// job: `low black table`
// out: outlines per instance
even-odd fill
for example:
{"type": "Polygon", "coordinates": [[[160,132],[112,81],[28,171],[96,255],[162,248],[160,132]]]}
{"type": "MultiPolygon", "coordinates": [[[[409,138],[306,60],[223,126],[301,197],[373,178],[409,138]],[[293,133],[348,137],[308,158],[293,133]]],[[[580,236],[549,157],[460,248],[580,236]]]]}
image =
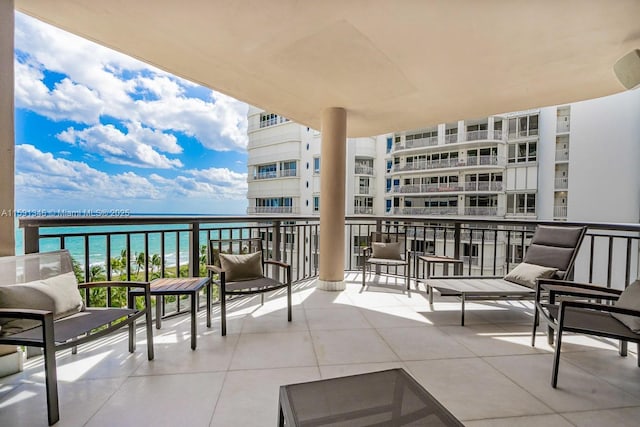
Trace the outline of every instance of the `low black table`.
{"type": "Polygon", "coordinates": [[[402,368],[388,370],[344,377],[281,386],[279,397],[279,426],[294,426],[450,426],[464,426],[454,416],[402,368]]]}

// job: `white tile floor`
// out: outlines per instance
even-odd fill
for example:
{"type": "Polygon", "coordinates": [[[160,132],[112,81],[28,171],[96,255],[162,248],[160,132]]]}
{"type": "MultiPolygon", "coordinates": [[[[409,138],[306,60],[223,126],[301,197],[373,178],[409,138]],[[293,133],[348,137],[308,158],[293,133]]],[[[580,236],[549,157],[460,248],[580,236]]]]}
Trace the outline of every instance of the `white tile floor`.
{"type": "MultiPolygon", "coordinates": [[[[62,426],[128,426],[139,425],[166,426],[276,426],[279,385],[400,367],[404,368],[468,426],[637,426],[640,418],[640,376],[634,344],[629,357],[619,358],[614,342],[569,335],[564,341],[558,389],[549,387],[552,356],[544,335],[539,337],[535,349],[530,346],[531,310],[527,302],[469,304],[465,327],[459,327],[459,303],[437,297],[432,310],[423,291],[402,292],[401,280],[396,288],[370,286],[362,292],[358,274],[349,273],[345,292],[326,292],[315,289],[313,281],[295,285],[293,323],[286,322],[284,293],[270,295],[262,307],[256,297],[230,303],[227,337],[220,337],[218,310],[214,309],[215,320],[211,330],[205,327],[204,311],[199,314],[197,351],[189,349],[189,315],[181,316],[165,321],[161,330],[155,330],[155,360],[147,362],[140,330],[137,353],[128,354],[126,333],[81,347],[77,355],[58,353],[58,372],[62,426]]],[[[25,372],[0,379],[0,426],[44,426],[46,422],[42,359],[27,360],[25,372]]],[[[379,278],[378,283],[393,283],[395,279],[379,278]]]]}

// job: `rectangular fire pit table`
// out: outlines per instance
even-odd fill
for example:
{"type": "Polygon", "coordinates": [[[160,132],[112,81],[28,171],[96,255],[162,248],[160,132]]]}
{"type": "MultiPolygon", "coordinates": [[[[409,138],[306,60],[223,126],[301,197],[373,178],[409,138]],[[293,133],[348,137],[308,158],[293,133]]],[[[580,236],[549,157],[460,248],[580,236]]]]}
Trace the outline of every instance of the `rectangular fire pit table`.
{"type": "MultiPolygon", "coordinates": [[[[212,301],[211,288],[211,283],[209,277],[190,277],[186,278],[161,278],[151,281],[150,286],[150,291],[151,295],[156,297],[156,328],[160,329],[161,325],[162,307],[161,301],[159,297],[173,295],[179,296],[184,295],[190,296],[191,308],[191,349],[196,350],[197,334],[197,322],[196,318],[197,310],[198,294],[201,289],[206,286],[206,295],[207,323],[207,327],[211,327],[211,305],[212,301]]],[[[131,292],[135,295],[139,292],[131,292]]]]}
{"type": "Polygon", "coordinates": [[[365,426],[400,425],[425,426],[464,426],[461,422],[454,416],[402,368],[388,370],[344,377],[281,386],[279,396],[279,426],[294,426],[327,426],[334,425],[365,426]]]}

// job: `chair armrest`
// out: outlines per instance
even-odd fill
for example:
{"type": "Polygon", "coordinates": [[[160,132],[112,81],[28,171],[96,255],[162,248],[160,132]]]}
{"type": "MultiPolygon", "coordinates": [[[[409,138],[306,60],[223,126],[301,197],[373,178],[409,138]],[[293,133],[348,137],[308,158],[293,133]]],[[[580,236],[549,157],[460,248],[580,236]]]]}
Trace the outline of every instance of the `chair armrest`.
{"type": "Polygon", "coordinates": [[[290,265],[281,261],[280,261],[273,259],[269,259],[264,261],[265,264],[269,264],[278,266],[284,268],[290,268],[290,265]]]}
{"type": "Polygon", "coordinates": [[[629,309],[620,307],[616,307],[615,305],[608,305],[589,302],[583,301],[578,301],[569,300],[565,301],[560,301],[560,308],[567,307],[580,308],[588,309],[612,313],[615,313],[640,317],[640,310],[629,309]]]}
{"type": "Polygon", "coordinates": [[[365,247],[361,247],[361,253],[366,256],[367,254],[372,252],[372,247],[366,246],[365,247]]]}
{"type": "Polygon", "coordinates": [[[105,287],[116,287],[137,288],[141,288],[145,290],[150,290],[150,282],[122,281],[98,281],[96,282],[88,282],[77,284],[80,289],[94,288],[105,287]]]}
{"type": "Polygon", "coordinates": [[[611,300],[617,300],[622,291],[597,285],[553,279],[538,279],[536,290],[544,291],[548,291],[551,296],[559,295],[572,296],[587,298],[595,298],[611,300]]]}
{"type": "Polygon", "coordinates": [[[23,308],[7,308],[5,309],[0,309],[0,317],[35,320],[44,321],[47,315],[53,316],[53,312],[48,310],[31,309],[23,308]]]}

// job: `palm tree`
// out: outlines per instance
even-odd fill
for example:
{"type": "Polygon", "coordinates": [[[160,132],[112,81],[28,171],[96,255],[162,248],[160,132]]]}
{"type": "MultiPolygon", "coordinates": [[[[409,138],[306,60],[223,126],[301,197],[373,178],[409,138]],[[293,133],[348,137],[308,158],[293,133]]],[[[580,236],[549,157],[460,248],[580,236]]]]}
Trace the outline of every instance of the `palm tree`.
{"type": "Polygon", "coordinates": [[[141,269],[145,264],[145,260],[146,260],[144,251],[136,254],[135,262],[136,266],[136,276],[140,276],[139,275],[141,269]]]}
{"type": "Polygon", "coordinates": [[[151,257],[150,261],[151,267],[151,274],[152,278],[155,278],[160,277],[161,261],[161,257],[157,254],[154,253],[151,257]]]}
{"type": "Polygon", "coordinates": [[[104,275],[105,271],[102,265],[92,265],[91,267],[90,265],[89,276],[89,280],[92,281],[97,281],[104,280],[105,276],[104,275]]]}

